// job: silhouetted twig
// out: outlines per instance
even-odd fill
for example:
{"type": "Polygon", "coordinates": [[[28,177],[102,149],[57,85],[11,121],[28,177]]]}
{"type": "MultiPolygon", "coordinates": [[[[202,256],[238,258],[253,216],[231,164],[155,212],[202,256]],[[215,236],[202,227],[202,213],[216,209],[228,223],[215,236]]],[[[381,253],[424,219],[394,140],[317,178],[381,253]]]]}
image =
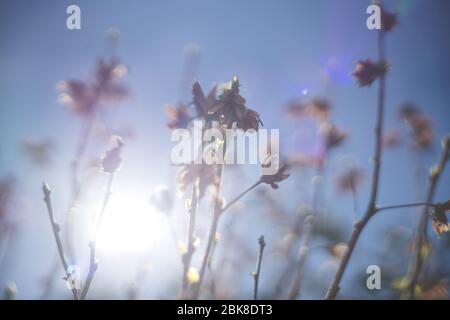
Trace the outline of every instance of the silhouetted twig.
{"type": "Polygon", "coordinates": [[[83,301],[86,297],[88,292],[94,276],[97,269],[98,265],[96,258],[96,252],[97,238],[100,227],[104,217],[111,193],[112,185],[114,177],[114,173],[110,173],[109,176],[107,188],[104,198],[101,210],[97,220],[93,241],[89,242],[90,252],[90,262],[89,271],[82,291],[81,298],[83,301]]]}
{"type": "MultiPolygon", "coordinates": [[[[377,116],[375,128],[375,154],[373,159],[374,165],[372,176],[371,192],[369,202],[365,213],[362,219],[355,222],[351,237],[348,243],[348,248],[343,256],[333,280],[326,293],[325,299],[330,300],[335,299],[339,291],[339,285],[360,235],[362,231],[376,211],[376,205],[381,166],[383,134],[383,122],[385,103],[385,75],[383,72],[380,76],[380,81],[378,93],[378,101],[377,116]]],[[[380,30],[378,34],[378,53],[380,62],[384,63],[385,59],[384,48],[384,31],[380,30]]]]}
{"type": "Polygon", "coordinates": [[[422,249],[427,237],[428,218],[430,205],[432,203],[437,185],[440,177],[450,156],[450,137],[448,136],[443,139],[443,147],[439,163],[431,172],[429,178],[429,185],[426,199],[423,210],[421,214],[416,236],[415,256],[411,266],[411,272],[410,281],[408,289],[410,299],[415,299],[415,293],[418,280],[422,267],[424,258],[422,254],[422,249]]]}
{"type": "Polygon", "coordinates": [[[259,246],[259,251],[256,268],[256,272],[253,274],[254,280],[254,300],[257,300],[258,296],[258,288],[260,275],[263,253],[266,244],[265,242],[263,234],[258,240],[259,246]]]}
{"type": "MultiPolygon", "coordinates": [[[[50,220],[58,251],[62,265],[66,274],[66,280],[69,281],[72,276],[68,271],[69,265],[67,261],[61,239],[59,234],[60,230],[60,226],[56,222],[54,217],[52,204],[50,194],[51,196],[51,189],[45,182],[42,188],[44,195],[44,201],[46,205],[50,220]]],[[[72,293],[75,300],[79,300],[79,294],[78,289],[72,287],[72,293]]]]}

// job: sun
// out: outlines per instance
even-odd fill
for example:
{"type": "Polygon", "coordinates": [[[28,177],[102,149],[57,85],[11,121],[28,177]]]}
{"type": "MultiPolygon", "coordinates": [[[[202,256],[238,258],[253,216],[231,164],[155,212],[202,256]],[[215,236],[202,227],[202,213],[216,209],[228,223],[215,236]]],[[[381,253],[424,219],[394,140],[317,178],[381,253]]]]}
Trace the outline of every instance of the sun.
{"type": "Polygon", "coordinates": [[[147,197],[130,194],[113,194],[110,199],[108,206],[97,237],[97,249],[105,251],[132,252],[143,252],[149,250],[159,236],[160,230],[158,213],[149,205],[147,197]]]}

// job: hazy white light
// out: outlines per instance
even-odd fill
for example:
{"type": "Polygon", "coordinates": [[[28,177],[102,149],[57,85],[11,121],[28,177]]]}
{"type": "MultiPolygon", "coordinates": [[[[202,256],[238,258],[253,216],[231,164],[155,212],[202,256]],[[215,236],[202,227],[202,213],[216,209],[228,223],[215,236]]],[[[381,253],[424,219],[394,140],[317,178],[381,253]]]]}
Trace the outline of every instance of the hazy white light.
{"type": "Polygon", "coordinates": [[[113,194],[108,205],[107,211],[99,231],[97,242],[98,249],[110,251],[134,251],[143,252],[149,250],[152,245],[159,237],[161,220],[157,213],[147,202],[147,198],[129,195],[113,194]]]}

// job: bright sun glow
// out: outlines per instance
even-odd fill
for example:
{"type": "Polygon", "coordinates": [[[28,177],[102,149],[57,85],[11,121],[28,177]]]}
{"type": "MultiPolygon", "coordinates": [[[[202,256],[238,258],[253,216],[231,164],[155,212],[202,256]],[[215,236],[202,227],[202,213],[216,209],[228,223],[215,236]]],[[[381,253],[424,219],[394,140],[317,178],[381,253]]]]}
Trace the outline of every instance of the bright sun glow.
{"type": "Polygon", "coordinates": [[[102,250],[113,251],[134,251],[143,252],[149,249],[154,243],[153,243],[158,237],[161,222],[157,213],[148,203],[146,197],[140,197],[129,195],[112,194],[107,210],[100,228],[97,240],[97,247],[102,250]]]}

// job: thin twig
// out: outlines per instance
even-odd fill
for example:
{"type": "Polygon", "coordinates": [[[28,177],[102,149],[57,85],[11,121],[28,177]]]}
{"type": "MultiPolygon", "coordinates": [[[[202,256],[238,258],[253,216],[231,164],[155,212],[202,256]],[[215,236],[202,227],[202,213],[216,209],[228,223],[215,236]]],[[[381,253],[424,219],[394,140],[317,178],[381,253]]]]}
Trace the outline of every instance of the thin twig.
{"type": "Polygon", "coordinates": [[[198,204],[198,177],[193,185],[192,196],[191,203],[189,209],[188,234],[187,237],[187,252],[183,255],[182,259],[183,265],[183,269],[182,286],[181,295],[182,297],[187,293],[185,292],[187,289],[189,284],[187,275],[191,264],[192,257],[194,253],[195,249],[195,235],[196,215],[198,204]]]}
{"type": "MultiPolygon", "coordinates": [[[[68,270],[70,265],[68,264],[62,243],[59,233],[60,231],[60,226],[56,222],[54,217],[52,204],[50,194],[51,196],[51,190],[48,185],[44,183],[42,188],[44,195],[44,201],[46,205],[51,224],[53,233],[55,238],[55,240],[62,265],[66,274],[66,281],[70,281],[72,277],[68,270]]],[[[79,293],[77,288],[72,288],[72,293],[75,300],[79,300],[79,293]]]]}
{"type": "Polygon", "coordinates": [[[90,264],[88,274],[82,291],[81,298],[83,301],[86,297],[88,292],[94,276],[97,269],[98,265],[96,258],[96,249],[98,233],[102,223],[111,194],[112,185],[114,177],[114,173],[110,173],[106,192],[103,201],[102,207],[99,216],[98,216],[94,235],[94,239],[89,243],[90,251],[90,264]]]}
{"type": "Polygon", "coordinates": [[[406,208],[422,206],[434,206],[436,205],[429,202],[419,202],[417,203],[411,203],[407,204],[395,205],[381,207],[377,207],[374,212],[378,212],[386,210],[395,209],[406,208]]]}
{"type": "Polygon", "coordinates": [[[223,164],[219,164],[217,168],[217,176],[219,180],[217,184],[216,193],[214,200],[214,204],[213,213],[211,220],[211,224],[208,237],[207,244],[203,258],[199,274],[199,281],[195,285],[193,289],[193,299],[197,299],[200,291],[201,286],[205,273],[208,261],[210,259],[210,255],[213,243],[217,230],[220,214],[222,212],[221,208],[222,202],[220,196],[221,183],[223,171],[223,164]]]}
{"type": "Polygon", "coordinates": [[[94,119],[92,116],[86,124],[81,133],[73,160],[71,166],[71,197],[67,214],[67,218],[65,227],[66,229],[66,238],[68,253],[68,258],[74,262],[76,261],[74,244],[75,224],[75,219],[74,214],[76,213],[76,209],[81,193],[81,188],[79,178],[79,168],[87,148],[91,135],[94,123],[94,119]]]}
{"type": "Polygon", "coordinates": [[[253,274],[254,278],[254,300],[258,300],[258,288],[260,275],[262,260],[263,256],[263,252],[266,244],[263,235],[260,235],[262,236],[258,239],[259,247],[259,251],[256,268],[256,272],[253,274]]]}
{"type": "Polygon", "coordinates": [[[434,167],[429,177],[429,185],[425,205],[421,214],[417,230],[415,252],[414,260],[411,265],[411,271],[409,287],[408,286],[409,299],[415,299],[415,294],[416,288],[423,264],[424,258],[422,254],[422,249],[427,238],[428,218],[430,205],[433,201],[439,179],[445,167],[450,155],[450,137],[448,136],[443,139],[443,148],[438,166],[434,167]]]}
{"type": "MultiPolygon", "coordinates": [[[[305,217],[302,222],[304,224],[303,228],[303,232],[299,248],[298,255],[294,269],[291,287],[288,295],[288,299],[291,300],[296,299],[300,293],[300,289],[303,272],[306,260],[309,250],[309,244],[311,240],[314,227],[315,217],[318,213],[319,200],[321,183],[318,182],[315,186],[312,202],[312,214],[305,217]]],[[[323,165],[319,165],[317,168],[317,176],[322,177],[324,169],[323,165]]]]}
{"type": "MultiPolygon", "coordinates": [[[[377,117],[375,129],[375,146],[374,165],[372,177],[371,193],[368,205],[365,213],[363,217],[360,221],[355,222],[351,237],[348,243],[348,248],[343,256],[332,282],[326,293],[325,299],[330,300],[335,299],[339,291],[339,286],[352,254],[360,235],[362,231],[376,211],[376,205],[381,166],[383,127],[383,123],[385,103],[385,76],[383,73],[380,77],[380,81],[378,93],[378,100],[377,117]]],[[[379,62],[385,62],[384,49],[384,31],[381,29],[378,34],[378,46],[379,62]]]]}
{"type": "MultiPolygon", "coordinates": [[[[213,215],[209,232],[206,250],[205,250],[199,275],[200,275],[199,281],[194,288],[193,296],[195,300],[198,296],[200,288],[205,272],[208,262],[211,258],[211,254],[213,246],[214,239],[217,232],[217,229],[220,216],[233,205],[239,201],[242,197],[262,183],[263,181],[259,180],[244,191],[226,205],[225,207],[221,208],[221,201],[219,197],[220,189],[220,182],[217,189],[217,193],[215,199],[213,215]]],[[[223,168],[218,170],[219,177],[221,177],[223,168]]],[[[219,168],[223,166],[224,165],[220,165],[219,168]]]]}
{"type": "Polygon", "coordinates": [[[312,237],[312,234],[314,222],[314,215],[310,215],[304,219],[305,226],[301,244],[300,244],[296,266],[294,269],[294,273],[291,288],[288,295],[288,299],[292,300],[296,299],[299,294],[300,290],[300,285],[303,274],[304,267],[309,250],[309,243],[312,237]]]}

